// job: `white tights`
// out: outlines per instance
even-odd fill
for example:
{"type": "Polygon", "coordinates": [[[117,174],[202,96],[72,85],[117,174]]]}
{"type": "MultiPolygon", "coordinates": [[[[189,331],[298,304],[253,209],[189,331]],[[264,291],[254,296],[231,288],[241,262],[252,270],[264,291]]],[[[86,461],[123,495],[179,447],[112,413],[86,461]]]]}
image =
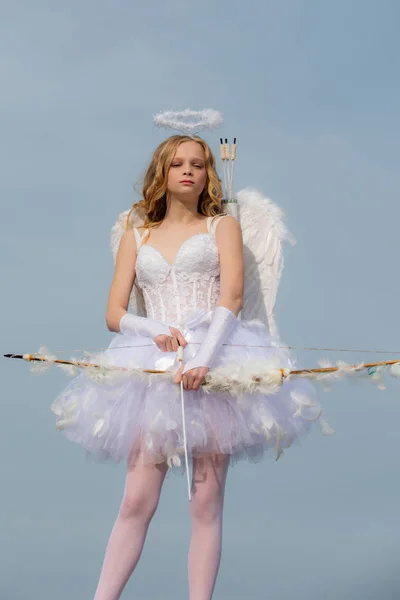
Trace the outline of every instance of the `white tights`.
{"type": "MultiPolygon", "coordinates": [[[[133,466],[128,467],[124,495],[118,516],[113,528],[108,544],[99,581],[94,600],[118,600],[141,555],[149,525],[157,507],[162,487],[168,467],[164,464],[157,465],[141,464],[140,457],[133,466]]],[[[190,505],[192,532],[188,560],[189,600],[211,600],[220,563],[222,544],[222,522],[224,493],[229,461],[228,456],[209,456],[193,459],[192,499],[190,505]]]]}

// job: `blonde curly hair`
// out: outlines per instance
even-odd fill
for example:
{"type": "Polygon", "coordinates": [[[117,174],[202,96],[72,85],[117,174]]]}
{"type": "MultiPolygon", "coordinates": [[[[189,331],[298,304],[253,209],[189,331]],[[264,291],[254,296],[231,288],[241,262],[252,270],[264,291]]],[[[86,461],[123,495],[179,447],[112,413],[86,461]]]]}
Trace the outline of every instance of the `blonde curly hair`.
{"type": "Polygon", "coordinates": [[[132,225],[131,219],[133,211],[144,221],[143,226],[149,229],[160,223],[164,219],[166,212],[167,183],[169,170],[179,145],[184,142],[193,141],[200,144],[203,148],[205,159],[205,166],[207,175],[204,189],[200,195],[198,203],[198,212],[206,216],[212,216],[223,214],[221,203],[223,195],[221,183],[216,170],[215,158],[207,142],[198,136],[180,135],[175,135],[166,139],[158,146],[153,155],[144,177],[142,193],[143,199],[133,205],[127,216],[126,226],[128,230],[132,225]]]}

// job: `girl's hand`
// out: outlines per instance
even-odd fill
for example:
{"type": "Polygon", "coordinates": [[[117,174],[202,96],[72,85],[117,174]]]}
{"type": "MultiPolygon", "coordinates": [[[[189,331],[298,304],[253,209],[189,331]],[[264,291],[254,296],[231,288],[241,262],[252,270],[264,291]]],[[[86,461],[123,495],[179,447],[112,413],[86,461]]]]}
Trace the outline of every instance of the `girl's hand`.
{"type": "Polygon", "coordinates": [[[187,370],[182,376],[182,372],[185,366],[182,365],[177,372],[174,377],[174,382],[179,384],[182,380],[184,389],[189,390],[198,390],[205,377],[209,370],[209,367],[198,367],[191,369],[187,370]]]}
{"type": "Polygon", "coordinates": [[[180,330],[174,327],[170,327],[171,336],[164,334],[157,335],[153,340],[161,351],[168,352],[177,351],[180,344],[184,348],[187,344],[187,343],[180,330]]]}

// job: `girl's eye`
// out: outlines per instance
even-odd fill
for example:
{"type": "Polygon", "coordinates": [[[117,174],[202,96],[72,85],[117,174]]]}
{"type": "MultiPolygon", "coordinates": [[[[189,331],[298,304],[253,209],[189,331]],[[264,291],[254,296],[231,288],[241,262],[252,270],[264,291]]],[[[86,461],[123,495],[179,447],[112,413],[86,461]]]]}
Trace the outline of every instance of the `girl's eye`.
{"type": "MultiPolygon", "coordinates": [[[[181,166],[181,163],[175,163],[171,164],[172,167],[176,167],[181,166]]],[[[202,168],[205,166],[201,164],[195,164],[194,166],[198,168],[202,168]]]]}

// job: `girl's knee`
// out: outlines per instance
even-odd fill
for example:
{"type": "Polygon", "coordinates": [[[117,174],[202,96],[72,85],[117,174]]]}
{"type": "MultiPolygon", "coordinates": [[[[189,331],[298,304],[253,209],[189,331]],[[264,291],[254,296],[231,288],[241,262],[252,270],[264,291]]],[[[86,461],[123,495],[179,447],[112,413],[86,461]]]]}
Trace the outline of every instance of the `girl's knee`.
{"type": "Polygon", "coordinates": [[[195,494],[192,497],[190,508],[190,511],[192,520],[206,524],[213,523],[221,518],[223,506],[223,498],[220,493],[208,494],[195,494]]]}
{"type": "Polygon", "coordinates": [[[149,520],[152,518],[156,511],[159,500],[159,496],[150,495],[138,490],[137,492],[125,493],[121,505],[119,514],[123,518],[129,518],[140,517],[149,520]]]}

